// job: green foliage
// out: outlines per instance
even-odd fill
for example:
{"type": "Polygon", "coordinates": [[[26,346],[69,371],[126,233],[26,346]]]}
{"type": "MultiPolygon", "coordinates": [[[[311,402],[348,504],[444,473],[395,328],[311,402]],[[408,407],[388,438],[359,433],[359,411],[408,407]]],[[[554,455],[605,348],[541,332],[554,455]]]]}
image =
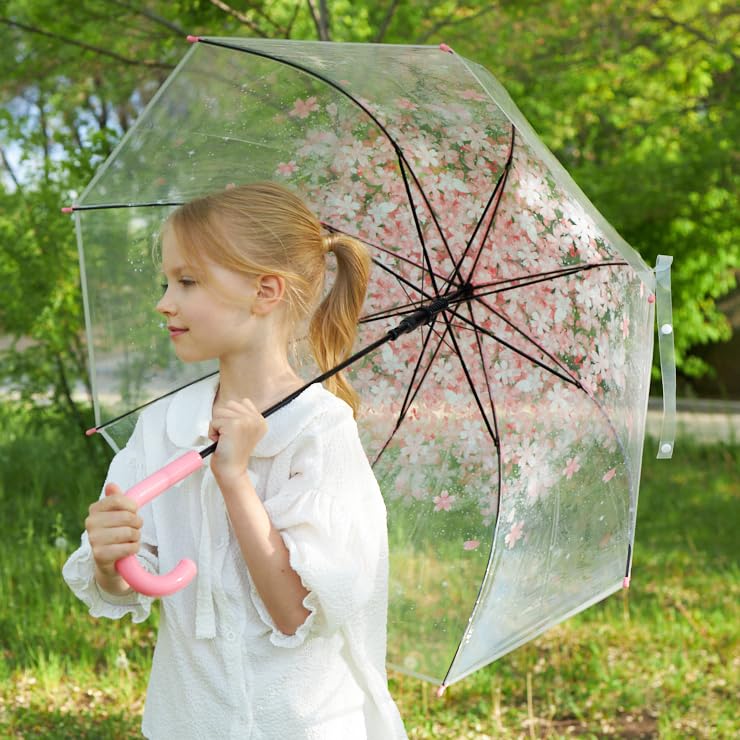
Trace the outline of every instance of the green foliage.
{"type": "Polygon", "coordinates": [[[736,47],[738,16],[729,0],[671,0],[657,5],[651,0],[541,0],[533,2],[466,0],[411,0],[386,2],[259,0],[234,6],[221,0],[90,0],[66,5],[62,13],[56,0],[7,0],[0,11],[0,97],[0,277],[3,287],[0,324],[0,384],[16,389],[29,404],[43,396],[62,406],[75,424],[83,424],[76,401],[85,384],[85,358],[73,226],[58,210],[81,190],[184,53],[186,33],[404,43],[446,43],[492,70],[504,83],[531,122],[602,212],[651,264],[658,253],[673,254],[674,312],[678,366],[685,374],[699,374],[709,369],[691,350],[701,344],[729,338],[730,328],[715,303],[735,287],[740,245],[736,212],[738,180],[733,155],[738,134],[736,47]]]}

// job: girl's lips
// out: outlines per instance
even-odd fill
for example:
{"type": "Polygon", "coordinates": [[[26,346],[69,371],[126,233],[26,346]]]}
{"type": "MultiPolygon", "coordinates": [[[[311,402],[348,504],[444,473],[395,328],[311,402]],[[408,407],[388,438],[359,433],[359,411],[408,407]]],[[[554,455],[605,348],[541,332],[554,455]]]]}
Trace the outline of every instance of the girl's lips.
{"type": "Polygon", "coordinates": [[[175,327],[167,327],[171,338],[174,338],[183,334],[189,330],[175,327]]]}

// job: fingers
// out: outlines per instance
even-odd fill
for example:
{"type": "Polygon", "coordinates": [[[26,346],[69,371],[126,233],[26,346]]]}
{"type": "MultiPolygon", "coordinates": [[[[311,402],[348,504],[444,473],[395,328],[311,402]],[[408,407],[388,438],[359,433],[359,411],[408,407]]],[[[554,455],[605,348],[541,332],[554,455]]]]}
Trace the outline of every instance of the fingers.
{"type": "Polygon", "coordinates": [[[230,401],[223,406],[219,407],[215,410],[209,426],[208,436],[213,441],[218,441],[223,433],[236,432],[258,438],[263,435],[267,427],[267,422],[251,401],[247,398],[238,401],[230,401]]]}
{"type": "Polygon", "coordinates": [[[98,500],[89,507],[90,512],[94,511],[105,511],[124,510],[135,514],[137,511],[137,506],[134,500],[124,495],[119,487],[114,483],[108,483],[105,487],[105,497],[98,500]]]}
{"type": "Polygon", "coordinates": [[[105,488],[105,496],[90,506],[89,515],[85,521],[85,526],[95,561],[101,570],[110,572],[116,560],[138,552],[141,536],[140,531],[143,525],[143,521],[137,512],[135,503],[120,492],[120,488],[116,484],[110,483],[105,488]]]}

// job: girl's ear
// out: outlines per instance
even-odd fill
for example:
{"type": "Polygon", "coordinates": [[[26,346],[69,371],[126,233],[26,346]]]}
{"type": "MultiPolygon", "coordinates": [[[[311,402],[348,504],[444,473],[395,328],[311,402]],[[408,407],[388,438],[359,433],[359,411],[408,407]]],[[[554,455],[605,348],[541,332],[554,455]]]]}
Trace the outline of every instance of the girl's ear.
{"type": "Polygon", "coordinates": [[[285,280],[281,276],[273,275],[262,275],[257,280],[255,299],[252,308],[253,313],[259,315],[267,315],[280,305],[283,301],[285,290],[285,280]]]}

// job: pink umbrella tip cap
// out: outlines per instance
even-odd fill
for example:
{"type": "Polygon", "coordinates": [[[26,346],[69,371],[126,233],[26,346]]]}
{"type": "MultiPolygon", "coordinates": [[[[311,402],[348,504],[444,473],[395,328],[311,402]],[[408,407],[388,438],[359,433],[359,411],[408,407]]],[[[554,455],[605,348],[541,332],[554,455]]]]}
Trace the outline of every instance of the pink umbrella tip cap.
{"type": "Polygon", "coordinates": [[[440,698],[443,696],[446,690],[446,685],[440,685],[437,690],[436,693],[437,697],[440,698]]]}
{"type": "Polygon", "coordinates": [[[451,47],[444,43],[440,43],[439,48],[441,51],[446,52],[451,54],[454,53],[451,47]]]}
{"type": "Polygon", "coordinates": [[[199,41],[200,41],[200,37],[195,35],[187,35],[186,40],[190,43],[195,43],[199,41]]]}
{"type": "Polygon", "coordinates": [[[95,427],[86,430],[85,435],[89,437],[97,433],[98,429],[95,427]]]}
{"type": "Polygon", "coordinates": [[[630,580],[632,579],[628,576],[623,578],[623,588],[627,589],[630,585],[630,580]]]}
{"type": "Polygon", "coordinates": [[[61,208],[61,212],[67,214],[72,213],[75,209],[71,206],[66,206],[61,208]]]}
{"type": "Polygon", "coordinates": [[[650,304],[654,303],[655,301],[655,295],[651,293],[652,294],[649,294],[647,299],[650,304]]]}

